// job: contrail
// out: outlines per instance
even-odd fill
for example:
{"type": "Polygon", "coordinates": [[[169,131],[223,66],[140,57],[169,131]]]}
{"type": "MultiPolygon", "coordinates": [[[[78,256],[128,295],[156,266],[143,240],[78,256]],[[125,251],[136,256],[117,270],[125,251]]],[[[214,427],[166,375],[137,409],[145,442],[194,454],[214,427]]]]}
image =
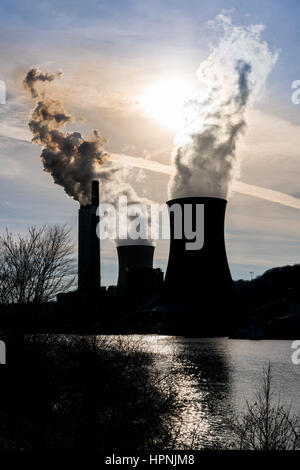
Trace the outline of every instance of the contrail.
{"type": "MultiPolygon", "coordinates": [[[[232,187],[232,191],[254,197],[300,210],[300,199],[281,192],[249,184],[239,181],[233,181],[232,187]]],[[[130,167],[135,167],[166,175],[172,175],[172,166],[163,164],[153,161],[121,154],[110,154],[112,162],[130,167]]]]}
{"type": "MultiPolygon", "coordinates": [[[[263,187],[247,184],[241,181],[234,181],[232,187],[232,191],[271,202],[280,204],[284,206],[300,210],[300,199],[282,192],[271,190],[263,187]]],[[[147,160],[143,158],[120,154],[114,154],[110,153],[111,161],[116,163],[125,167],[135,167],[162,174],[171,175],[172,173],[172,167],[169,165],[159,163],[152,160],[147,160]]],[[[14,126],[1,129],[0,136],[11,138],[30,143],[30,133],[21,128],[17,128],[14,126]]],[[[107,166],[104,163],[103,169],[107,166]]]]}
{"type": "Polygon", "coordinates": [[[233,191],[243,194],[266,200],[270,202],[278,203],[282,205],[297,209],[300,209],[300,199],[284,193],[277,191],[257,186],[247,184],[240,181],[233,181],[233,191]]]}

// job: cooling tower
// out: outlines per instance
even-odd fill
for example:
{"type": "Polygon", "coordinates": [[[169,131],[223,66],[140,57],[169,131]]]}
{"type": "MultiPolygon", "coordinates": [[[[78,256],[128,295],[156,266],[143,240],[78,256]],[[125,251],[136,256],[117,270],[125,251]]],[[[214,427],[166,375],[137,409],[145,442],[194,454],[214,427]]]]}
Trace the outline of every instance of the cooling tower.
{"type": "Polygon", "coordinates": [[[234,301],[233,284],[227,260],[224,238],[224,224],[227,201],[219,198],[197,197],[186,197],[172,200],[168,202],[170,218],[170,248],[168,264],[165,279],[163,297],[165,304],[173,305],[174,309],[186,315],[182,320],[189,323],[191,327],[207,329],[215,325],[216,331],[224,328],[228,308],[233,308],[234,301]],[[193,240],[187,239],[185,229],[189,225],[194,231],[196,227],[196,208],[198,204],[204,206],[204,217],[200,220],[202,231],[204,226],[204,242],[202,248],[195,250],[188,249],[186,244],[193,240]],[[175,238],[181,231],[183,235],[179,240],[175,238]]]}
{"type": "Polygon", "coordinates": [[[78,289],[82,291],[87,291],[91,292],[100,289],[100,241],[97,235],[96,230],[99,218],[96,213],[99,203],[99,182],[93,180],[91,190],[91,205],[81,205],[79,211],[79,231],[78,235],[79,240],[78,245],[78,289]]]}
{"type": "Polygon", "coordinates": [[[119,266],[118,283],[118,288],[122,290],[126,288],[126,282],[127,274],[130,270],[142,268],[153,268],[153,264],[154,246],[150,245],[137,244],[135,245],[122,245],[117,247],[118,259],[119,266]]]}

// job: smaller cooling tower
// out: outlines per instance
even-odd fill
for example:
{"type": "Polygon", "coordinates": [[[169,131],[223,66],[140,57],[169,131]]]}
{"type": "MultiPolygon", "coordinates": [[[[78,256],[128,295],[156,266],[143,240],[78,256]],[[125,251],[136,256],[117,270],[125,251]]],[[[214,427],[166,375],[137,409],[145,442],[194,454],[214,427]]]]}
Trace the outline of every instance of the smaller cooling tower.
{"type": "Polygon", "coordinates": [[[100,288],[100,241],[97,235],[96,230],[99,218],[96,213],[99,203],[99,181],[93,181],[91,188],[91,205],[81,205],[79,211],[78,254],[78,289],[81,291],[85,291],[94,292],[100,288]]]}
{"type": "Polygon", "coordinates": [[[122,245],[117,247],[118,259],[119,266],[118,283],[118,288],[122,290],[126,289],[127,275],[129,271],[138,269],[143,268],[153,268],[154,245],[147,245],[138,244],[136,245],[122,245]]]}

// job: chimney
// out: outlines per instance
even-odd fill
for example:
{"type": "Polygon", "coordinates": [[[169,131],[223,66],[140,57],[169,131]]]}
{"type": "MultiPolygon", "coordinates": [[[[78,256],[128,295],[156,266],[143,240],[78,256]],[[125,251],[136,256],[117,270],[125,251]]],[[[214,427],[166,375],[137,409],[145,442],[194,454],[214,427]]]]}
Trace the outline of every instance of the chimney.
{"type": "Polygon", "coordinates": [[[99,203],[99,181],[93,181],[91,187],[91,205],[81,205],[79,211],[79,224],[78,263],[78,290],[85,291],[94,292],[100,289],[100,241],[97,235],[96,230],[99,218],[96,213],[99,203]]]}
{"type": "Polygon", "coordinates": [[[170,220],[170,251],[164,286],[163,299],[164,303],[175,306],[174,311],[180,307],[181,315],[186,314],[180,319],[190,322],[190,326],[198,326],[204,329],[209,325],[215,325],[216,332],[226,324],[226,309],[234,306],[233,284],[227,260],[224,238],[224,227],[225,213],[227,201],[219,198],[199,197],[186,197],[168,201],[170,220]],[[192,242],[184,236],[184,215],[187,208],[186,203],[191,206],[191,218],[188,222],[195,231],[196,204],[204,204],[204,243],[201,249],[195,250],[187,250],[186,243],[192,242]],[[182,228],[182,239],[175,238],[175,228],[182,228]],[[181,209],[181,214],[171,209],[174,204],[178,204],[181,209]]]}
{"type": "Polygon", "coordinates": [[[99,204],[99,181],[95,180],[93,180],[92,183],[92,199],[91,197],[92,203],[92,207],[94,207],[98,208],[99,204]]]}
{"type": "Polygon", "coordinates": [[[153,268],[153,264],[154,246],[150,245],[142,244],[137,244],[135,245],[122,245],[117,247],[118,259],[119,266],[118,283],[118,288],[122,290],[126,290],[127,274],[130,270],[142,268],[153,268]]]}

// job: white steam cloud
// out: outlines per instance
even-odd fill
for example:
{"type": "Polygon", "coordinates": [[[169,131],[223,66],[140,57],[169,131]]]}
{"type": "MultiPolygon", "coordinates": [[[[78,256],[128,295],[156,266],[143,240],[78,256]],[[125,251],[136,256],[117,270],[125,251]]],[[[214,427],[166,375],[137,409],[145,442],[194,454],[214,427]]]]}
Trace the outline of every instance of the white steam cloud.
{"type": "Polygon", "coordinates": [[[237,158],[236,147],[238,139],[245,129],[247,108],[260,97],[264,89],[266,79],[277,59],[277,54],[271,54],[267,43],[261,40],[260,35],[263,29],[263,25],[252,25],[246,28],[232,25],[230,18],[219,15],[212,25],[222,28],[223,36],[218,46],[214,48],[208,58],[200,64],[197,74],[200,82],[201,90],[197,95],[186,101],[183,112],[183,124],[175,139],[175,146],[172,157],[174,169],[174,174],[169,183],[169,193],[171,198],[194,196],[217,197],[227,199],[233,180],[237,176],[239,163],[237,158]]]}

